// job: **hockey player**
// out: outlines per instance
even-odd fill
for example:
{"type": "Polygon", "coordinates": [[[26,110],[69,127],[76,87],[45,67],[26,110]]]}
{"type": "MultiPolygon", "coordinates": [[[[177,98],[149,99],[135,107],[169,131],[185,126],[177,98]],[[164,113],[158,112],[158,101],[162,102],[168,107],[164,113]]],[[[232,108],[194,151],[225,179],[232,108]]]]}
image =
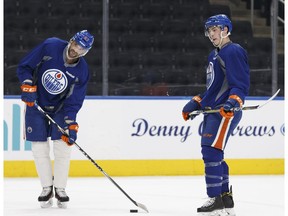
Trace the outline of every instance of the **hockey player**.
{"type": "Polygon", "coordinates": [[[192,98],[183,108],[182,114],[185,121],[194,119],[197,115],[189,115],[190,112],[201,109],[220,108],[220,113],[204,115],[203,130],[201,136],[201,152],[205,167],[205,178],[208,201],[196,210],[201,215],[211,215],[215,216],[230,215],[235,215],[234,210],[234,203],[232,195],[232,187],[229,188],[229,169],[227,164],[224,160],[224,150],[229,137],[239,122],[242,116],[242,111],[233,111],[234,108],[243,106],[246,96],[248,95],[250,83],[250,74],[246,51],[238,44],[234,43],[229,39],[232,29],[232,24],[229,18],[225,14],[221,14],[209,17],[205,23],[205,34],[216,48],[208,55],[208,63],[206,71],[207,75],[206,86],[207,88],[205,92],[192,98]]]}
{"type": "Polygon", "coordinates": [[[22,92],[21,99],[27,104],[25,112],[25,129],[26,139],[32,143],[32,150],[37,171],[43,189],[41,195],[38,197],[41,207],[45,208],[53,205],[52,199],[54,195],[53,188],[55,189],[55,196],[57,200],[58,207],[66,209],[69,198],[65,191],[69,171],[71,148],[77,138],[78,125],[76,121],[77,114],[82,106],[85,96],[87,83],[89,79],[88,67],[86,62],[83,57],[91,48],[94,40],[94,38],[86,29],[77,33],[71,38],[69,42],[53,37],[47,39],[35,48],[23,58],[19,64],[17,71],[18,78],[22,84],[21,86],[22,92]],[[68,137],[61,134],[55,125],[50,123],[34,106],[35,101],[62,127],[67,131],[68,137]],[[53,141],[54,165],[54,170],[51,164],[49,138],[53,141]]]}

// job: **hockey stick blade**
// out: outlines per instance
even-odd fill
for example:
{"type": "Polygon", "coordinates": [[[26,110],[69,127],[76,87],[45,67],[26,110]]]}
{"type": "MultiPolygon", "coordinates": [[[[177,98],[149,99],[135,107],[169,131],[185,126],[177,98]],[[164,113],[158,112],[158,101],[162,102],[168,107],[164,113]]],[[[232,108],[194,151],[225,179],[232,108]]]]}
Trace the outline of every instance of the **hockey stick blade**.
{"type": "Polygon", "coordinates": [[[74,143],[75,146],[90,160],[96,167],[97,168],[99,169],[101,173],[109,179],[123,194],[133,203],[138,207],[143,209],[144,210],[148,213],[149,212],[147,208],[144,204],[139,203],[134,200],[119,186],[105,171],[90,157],[77,143],[74,143]]]}
{"type": "MultiPolygon", "coordinates": [[[[110,180],[125,196],[138,207],[144,210],[148,213],[149,212],[146,206],[142,204],[137,202],[130,197],[112,178],[91,158],[76,142],[74,144],[83,154],[88,159],[94,164],[96,168],[98,168],[100,172],[110,180]]],[[[62,127],[51,117],[38,105],[36,101],[35,100],[34,105],[49,121],[50,121],[59,129],[62,134],[68,136],[68,135],[62,127]]]]}
{"type": "Polygon", "coordinates": [[[271,101],[277,96],[280,91],[280,89],[278,89],[276,93],[271,97],[263,104],[258,107],[259,108],[263,107],[265,105],[271,101]]]}
{"type": "MultiPolygon", "coordinates": [[[[264,106],[270,102],[277,96],[280,91],[280,89],[279,88],[273,96],[272,96],[262,104],[261,105],[257,105],[245,106],[241,108],[243,109],[239,108],[236,108],[231,111],[237,111],[244,110],[242,111],[249,110],[253,110],[258,109],[264,106]]],[[[207,114],[216,113],[220,112],[220,109],[211,109],[209,110],[196,110],[190,113],[189,112],[189,116],[194,115],[203,114],[207,114]]]]}
{"type": "Polygon", "coordinates": [[[146,206],[143,204],[136,202],[136,206],[137,206],[142,209],[148,213],[149,213],[149,212],[146,206]]]}

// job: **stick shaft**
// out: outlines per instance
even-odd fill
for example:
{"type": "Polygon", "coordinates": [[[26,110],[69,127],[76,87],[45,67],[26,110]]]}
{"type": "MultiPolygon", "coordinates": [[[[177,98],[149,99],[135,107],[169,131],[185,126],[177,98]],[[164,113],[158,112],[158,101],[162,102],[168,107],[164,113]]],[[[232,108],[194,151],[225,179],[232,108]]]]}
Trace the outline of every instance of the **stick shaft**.
{"type": "MultiPolygon", "coordinates": [[[[279,88],[273,96],[272,96],[262,104],[261,105],[257,105],[245,106],[241,108],[239,107],[232,109],[231,111],[249,110],[253,110],[258,109],[264,106],[271,101],[277,96],[280,91],[280,89],[279,88]]],[[[196,110],[188,114],[191,116],[192,115],[203,114],[216,113],[220,112],[220,109],[213,109],[209,110],[196,110]]]]}
{"type": "MultiPolygon", "coordinates": [[[[148,212],[148,211],[144,204],[138,203],[129,196],[114,180],[98,165],[79,145],[75,142],[74,145],[82,152],[84,156],[90,160],[100,171],[100,172],[112,182],[127,198],[137,206],[143,209],[148,212]]],[[[55,125],[56,125],[63,135],[67,135],[67,134],[63,128],[51,117],[38,105],[36,101],[35,101],[34,105],[42,114],[46,116],[46,118],[50,121],[55,125]]]]}

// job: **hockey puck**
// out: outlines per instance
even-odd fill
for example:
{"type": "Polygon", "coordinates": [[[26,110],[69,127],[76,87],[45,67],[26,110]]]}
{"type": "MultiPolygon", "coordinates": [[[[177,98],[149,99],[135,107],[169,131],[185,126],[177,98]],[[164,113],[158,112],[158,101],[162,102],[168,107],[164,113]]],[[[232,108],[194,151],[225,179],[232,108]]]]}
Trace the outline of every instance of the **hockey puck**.
{"type": "Polygon", "coordinates": [[[136,209],[130,209],[130,213],[138,213],[138,210],[136,209]]]}

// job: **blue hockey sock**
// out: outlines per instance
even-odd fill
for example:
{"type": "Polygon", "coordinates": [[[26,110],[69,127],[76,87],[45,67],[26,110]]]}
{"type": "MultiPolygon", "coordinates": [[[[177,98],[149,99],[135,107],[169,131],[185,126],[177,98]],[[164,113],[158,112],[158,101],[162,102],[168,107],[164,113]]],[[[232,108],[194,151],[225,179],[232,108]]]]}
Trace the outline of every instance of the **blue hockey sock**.
{"type": "Polygon", "coordinates": [[[227,192],[229,192],[229,168],[226,162],[224,161],[222,161],[223,174],[222,189],[222,193],[227,192]]]}
{"type": "Polygon", "coordinates": [[[214,197],[219,196],[222,192],[223,171],[222,160],[223,162],[223,151],[209,146],[202,146],[202,154],[205,166],[205,176],[207,195],[210,197],[214,197]]]}

